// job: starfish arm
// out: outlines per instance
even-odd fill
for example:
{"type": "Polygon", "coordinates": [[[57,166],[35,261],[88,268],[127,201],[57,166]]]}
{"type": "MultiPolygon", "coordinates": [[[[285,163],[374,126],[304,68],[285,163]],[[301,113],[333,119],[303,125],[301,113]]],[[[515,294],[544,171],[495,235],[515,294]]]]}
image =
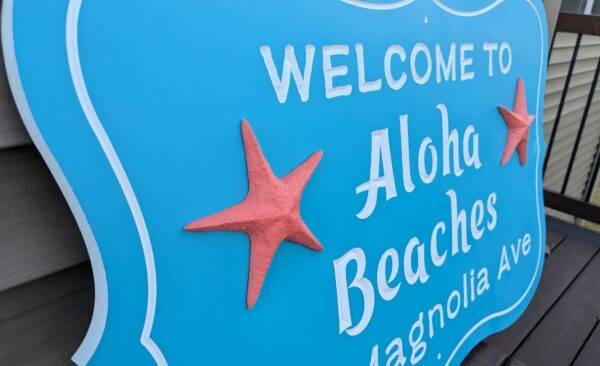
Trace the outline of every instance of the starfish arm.
{"type": "Polygon", "coordinates": [[[275,254],[282,241],[287,238],[292,241],[318,251],[324,250],[321,245],[302,221],[299,211],[299,205],[302,191],[312,175],[322,156],[322,152],[315,153],[281,181],[273,173],[261,150],[257,140],[249,124],[244,120],[242,124],[242,134],[246,156],[249,186],[247,196],[244,201],[223,211],[192,222],[185,226],[185,230],[192,231],[242,231],[247,233],[250,238],[250,253],[246,302],[249,309],[254,307],[259,297],[268,271],[275,254]]]}
{"type": "Polygon", "coordinates": [[[246,303],[248,309],[252,309],[255,305],[260,295],[263,285],[265,279],[277,249],[283,240],[280,228],[274,227],[270,227],[261,231],[255,232],[250,234],[250,257],[246,303]]]}
{"type": "Polygon", "coordinates": [[[507,138],[506,145],[503,154],[501,162],[501,165],[505,165],[509,161],[517,146],[520,142],[521,141],[515,133],[510,130],[509,129],[509,134],[507,138]]]}
{"type": "Polygon", "coordinates": [[[266,181],[276,179],[264,155],[256,137],[249,123],[245,119],[242,122],[242,135],[246,158],[247,171],[249,186],[249,191],[260,187],[266,181]]]}
{"type": "Polygon", "coordinates": [[[319,163],[323,155],[323,151],[319,151],[314,153],[299,166],[283,178],[284,183],[290,190],[298,195],[300,195],[307,183],[310,179],[315,170],[319,163]]]}
{"type": "Polygon", "coordinates": [[[520,164],[525,167],[527,160],[527,154],[528,136],[526,135],[518,144],[516,148],[519,158],[520,164]]]}
{"type": "Polygon", "coordinates": [[[323,247],[303,221],[299,218],[294,224],[292,233],[288,235],[286,239],[293,242],[307,247],[311,249],[319,252],[323,251],[323,247]]]}
{"type": "Polygon", "coordinates": [[[511,111],[503,106],[499,106],[498,109],[502,116],[504,120],[506,125],[510,128],[511,127],[527,127],[528,125],[528,121],[525,121],[522,117],[515,113],[516,112],[511,111]]]}
{"type": "Polygon", "coordinates": [[[186,225],[184,229],[187,231],[244,231],[248,224],[252,219],[251,206],[250,208],[245,201],[214,214],[192,222],[186,225]]]}
{"type": "Polygon", "coordinates": [[[528,116],[527,109],[525,93],[525,87],[523,79],[519,78],[517,81],[517,85],[515,97],[514,105],[513,109],[515,114],[524,116],[528,116]]]}

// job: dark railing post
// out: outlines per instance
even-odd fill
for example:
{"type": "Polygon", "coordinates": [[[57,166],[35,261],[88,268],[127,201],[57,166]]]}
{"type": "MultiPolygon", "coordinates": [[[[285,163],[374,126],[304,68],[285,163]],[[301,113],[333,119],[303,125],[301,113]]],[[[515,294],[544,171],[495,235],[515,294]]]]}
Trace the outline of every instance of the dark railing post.
{"type": "Polygon", "coordinates": [[[565,194],[568,184],[574,163],[581,140],[588,116],[592,101],[594,96],[599,75],[600,75],[600,58],[599,56],[594,76],[582,118],[579,127],[569,161],[566,172],[563,182],[561,190],[561,194],[565,194]]]}
{"type": "Polygon", "coordinates": [[[596,180],[598,176],[598,173],[600,169],[600,141],[597,146],[596,151],[594,162],[587,181],[584,193],[584,202],[590,202],[593,192],[596,180]]]}
{"type": "Polygon", "coordinates": [[[550,63],[550,60],[552,55],[552,51],[553,51],[556,38],[556,32],[555,31],[549,44],[548,54],[547,61],[547,65],[551,64],[550,63]]]}
{"type": "Polygon", "coordinates": [[[568,92],[571,79],[574,67],[576,62],[579,49],[582,37],[582,34],[578,34],[576,41],[575,46],[570,63],[565,83],[565,86],[562,92],[560,101],[557,113],[552,129],[550,139],[548,143],[546,155],[544,161],[543,170],[543,174],[545,174],[558,128],[566,96],[568,92]]]}
{"type": "MultiPolygon", "coordinates": [[[[600,75],[600,57],[599,57],[589,93],[572,149],[565,175],[560,192],[555,192],[544,190],[545,206],[573,216],[577,221],[586,220],[600,224],[600,206],[591,202],[595,184],[600,177],[600,136],[598,136],[595,152],[593,158],[593,162],[586,166],[587,170],[587,178],[584,189],[580,193],[582,199],[565,196],[573,170],[575,161],[582,141],[583,134],[586,126],[592,123],[587,121],[590,117],[591,111],[591,105],[594,101],[594,96],[600,75]]],[[[577,34],[574,50],[569,65],[564,88],[561,94],[556,117],[553,124],[547,152],[543,165],[543,174],[545,175],[552,152],[553,147],[561,119],[566,98],[571,82],[574,69],[579,53],[583,35],[600,36],[600,15],[579,14],[560,12],[556,26],[556,31],[577,34]]]]}

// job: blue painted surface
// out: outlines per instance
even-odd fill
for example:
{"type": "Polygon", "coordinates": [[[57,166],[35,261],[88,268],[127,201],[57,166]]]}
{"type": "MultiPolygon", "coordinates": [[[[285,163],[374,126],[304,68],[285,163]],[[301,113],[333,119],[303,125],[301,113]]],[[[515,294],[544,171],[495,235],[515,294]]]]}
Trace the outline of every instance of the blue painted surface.
{"type": "MultiPolygon", "coordinates": [[[[90,99],[131,184],[147,226],[155,263],[157,298],[150,337],[169,364],[235,364],[266,365],[346,364],[368,365],[375,345],[379,347],[379,365],[387,363],[386,347],[397,337],[402,339],[407,361],[422,364],[458,364],[481,339],[513,323],[529,303],[541,274],[545,239],[540,169],[544,147],[541,123],[547,41],[543,8],[540,1],[509,0],[504,2],[418,1],[395,10],[370,10],[339,1],[170,2],[148,1],[83,2],[78,20],[79,58],[90,99]],[[320,254],[292,244],[281,245],[270,269],[255,310],[245,309],[248,250],[247,236],[235,233],[187,233],[181,229],[186,223],[237,203],[246,195],[247,179],[240,129],[240,119],[248,118],[275,173],[283,177],[313,152],[322,149],[325,155],[302,198],[302,217],[326,249],[320,254]],[[404,277],[403,250],[414,235],[429,247],[431,232],[438,220],[449,225],[440,239],[439,250],[450,249],[451,234],[449,188],[457,192],[459,208],[470,212],[474,202],[496,192],[497,226],[476,240],[469,236],[470,252],[449,256],[439,268],[425,255],[429,278],[425,284],[409,285],[404,277]],[[333,261],[357,246],[366,252],[366,276],[375,288],[374,313],[366,329],[357,336],[340,333],[333,261]],[[414,322],[437,303],[445,304],[452,290],[462,291],[462,274],[488,268],[490,288],[430,336],[427,321],[424,330],[425,352],[411,346],[409,332],[414,322]],[[364,221],[355,217],[366,201],[366,193],[355,194],[356,187],[369,179],[372,131],[389,128],[390,147],[398,197],[387,201],[381,188],[375,212],[364,221]],[[515,154],[507,166],[499,166],[507,130],[496,106],[512,107],[516,81],[520,76],[526,81],[528,110],[539,117],[531,127],[527,166],[521,167],[515,154]],[[279,103],[259,49],[268,44],[279,73],[286,45],[293,45],[302,71],[306,44],[316,47],[309,99],[302,103],[292,79],[286,103],[279,103]],[[470,123],[479,135],[480,168],[466,167],[461,157],[464,174],[442,176],[442,140],[439,103],[447,106],[451,126],[462,136],[470,123]],[[474,79],[461,81],[457,63],[457,81],[436,82],[435,44],[446,53],[455,41],[458,63],[461,43],[472,43],[474,79]],[[337,44],[349,45],[349,56],[334,56],[335,65],[348,65],[348,75],[335,78],[335,85],[352,84],[351,95],[326,99],[322,47],[337,44]],[[400,255],[399,292],[392,301],[384,301],[377,292],[377,264],[386,249],[395,248],[400,255]],[[438,174],[431,184],[422,183],[416,163],[422,138],[431,137],[438,153],[438,174]],[[420,41],[432,52],[433,68],[430,80],[419,86],[410,75],[410,50],[420,41]],[[406,62],[394,61],[394,76],[409,73],[405,87],[395,92],[387,84],[383,69],[385,52],[391,44],[401,45],[408,53],[406,62]],[[531,237],[531,252],[497,280],[502,246],[514,244],[528,232],[531,237]],[[411,171],[416,188],[410,193],[403,188],[399,115],[409,115],[411,171]],[[509,43],[513,62],[506,75],[500,71],[496,58],[493,77],[488,75],[488,54],[482,48],[485,42],[509,43]],[[367,80],[382,79],[381,91],[359,92],[355,44],[363,44],[367,80]]],[[[138,364],[161,361],[140,343],[148,306],[148,270],[134,216],[107,157],[87,119],[74,88],[65,41],[68,1],[15,0],[12,16],[17,72],[35,123],[79,200],[98,244],[108,286],[108,317],[90,364],[112,364],[116,359],[138,364]]],[[[359,290],[349,290],[354,326],[361,317],[363,300],[359,290]]],[[[417,73],[423,73],[426,68],[422,57],[417,60],[417,73]]],[[[357,268],[350,264],[347,275],[350,284],[357,268]]]]}

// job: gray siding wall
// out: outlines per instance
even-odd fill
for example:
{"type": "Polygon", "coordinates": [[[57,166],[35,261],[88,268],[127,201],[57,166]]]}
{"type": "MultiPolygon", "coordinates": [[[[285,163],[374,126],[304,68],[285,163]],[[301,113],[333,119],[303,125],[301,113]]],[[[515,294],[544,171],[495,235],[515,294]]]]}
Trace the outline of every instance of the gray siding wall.
{"type": "Polygon", "coordinates": [[[0,58],[0,365],[56,365],[69,364],[69,359],[82,340],[90,321],[93,304],[93,281],[85,247],[72,215],[52,176],[26,133],[11,96],[6,77],[3,63],[0,58]]]}
{"type": "MultiPolygon", "coordinates": [[[[554,191],[560,191],[587,100],[592,84],[594,74],[600,53],[600,37],[584,35],[582,39],[560,119],[551,156],[546,173],[545,188],[554,191]]],[[[548,72],[543,119],[546,141],[548,141],[558,112],[561,96],[565,83],[576,40],[576,34],[558,32],[556,36],[548,68],[548,72]]],[[[593,100],[567,188],[566,194],[575,198],[581,199],[600,140],[600,88],[596,88],[593,100]]]]}

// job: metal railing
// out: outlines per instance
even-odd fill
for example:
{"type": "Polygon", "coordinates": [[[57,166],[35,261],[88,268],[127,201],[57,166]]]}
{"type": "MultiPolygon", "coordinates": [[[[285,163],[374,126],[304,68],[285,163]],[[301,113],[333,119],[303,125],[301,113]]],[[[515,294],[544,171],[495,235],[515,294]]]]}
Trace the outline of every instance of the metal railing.
{"type": "MultiPolygon", "coordinates": [[[[545,203],[547,207],[571,215],[577,219],[582,219],[600,224],[600,207],[591,202],[596,181],[598,177],[600,166],[600,134],[593,158],[593,162],[589,165],[585,187],[577,197],[567,196],[567,192],[573,171],[575,160],[579,151],[582,138],[593,102],[597,86],[597,81],[600,75],[600,58],[599,56],[584,110],[580,121],[574,143],[572,147],[564,177],[559,191],[544,190],[545,203]]],[[[560,12],[556,26],[556,32],[573,33],[577,34],[573,53],[569,65],[564,87],[561,94],[557,112],[551,131],[543,166],[543,173],[545,178],[550,159],[553,153],[553,148],[555,144],[567,95],[571,82],[573,73],[584,35],[600,36],[600,16],[593,15],[575,14],[560,12]]]]}

